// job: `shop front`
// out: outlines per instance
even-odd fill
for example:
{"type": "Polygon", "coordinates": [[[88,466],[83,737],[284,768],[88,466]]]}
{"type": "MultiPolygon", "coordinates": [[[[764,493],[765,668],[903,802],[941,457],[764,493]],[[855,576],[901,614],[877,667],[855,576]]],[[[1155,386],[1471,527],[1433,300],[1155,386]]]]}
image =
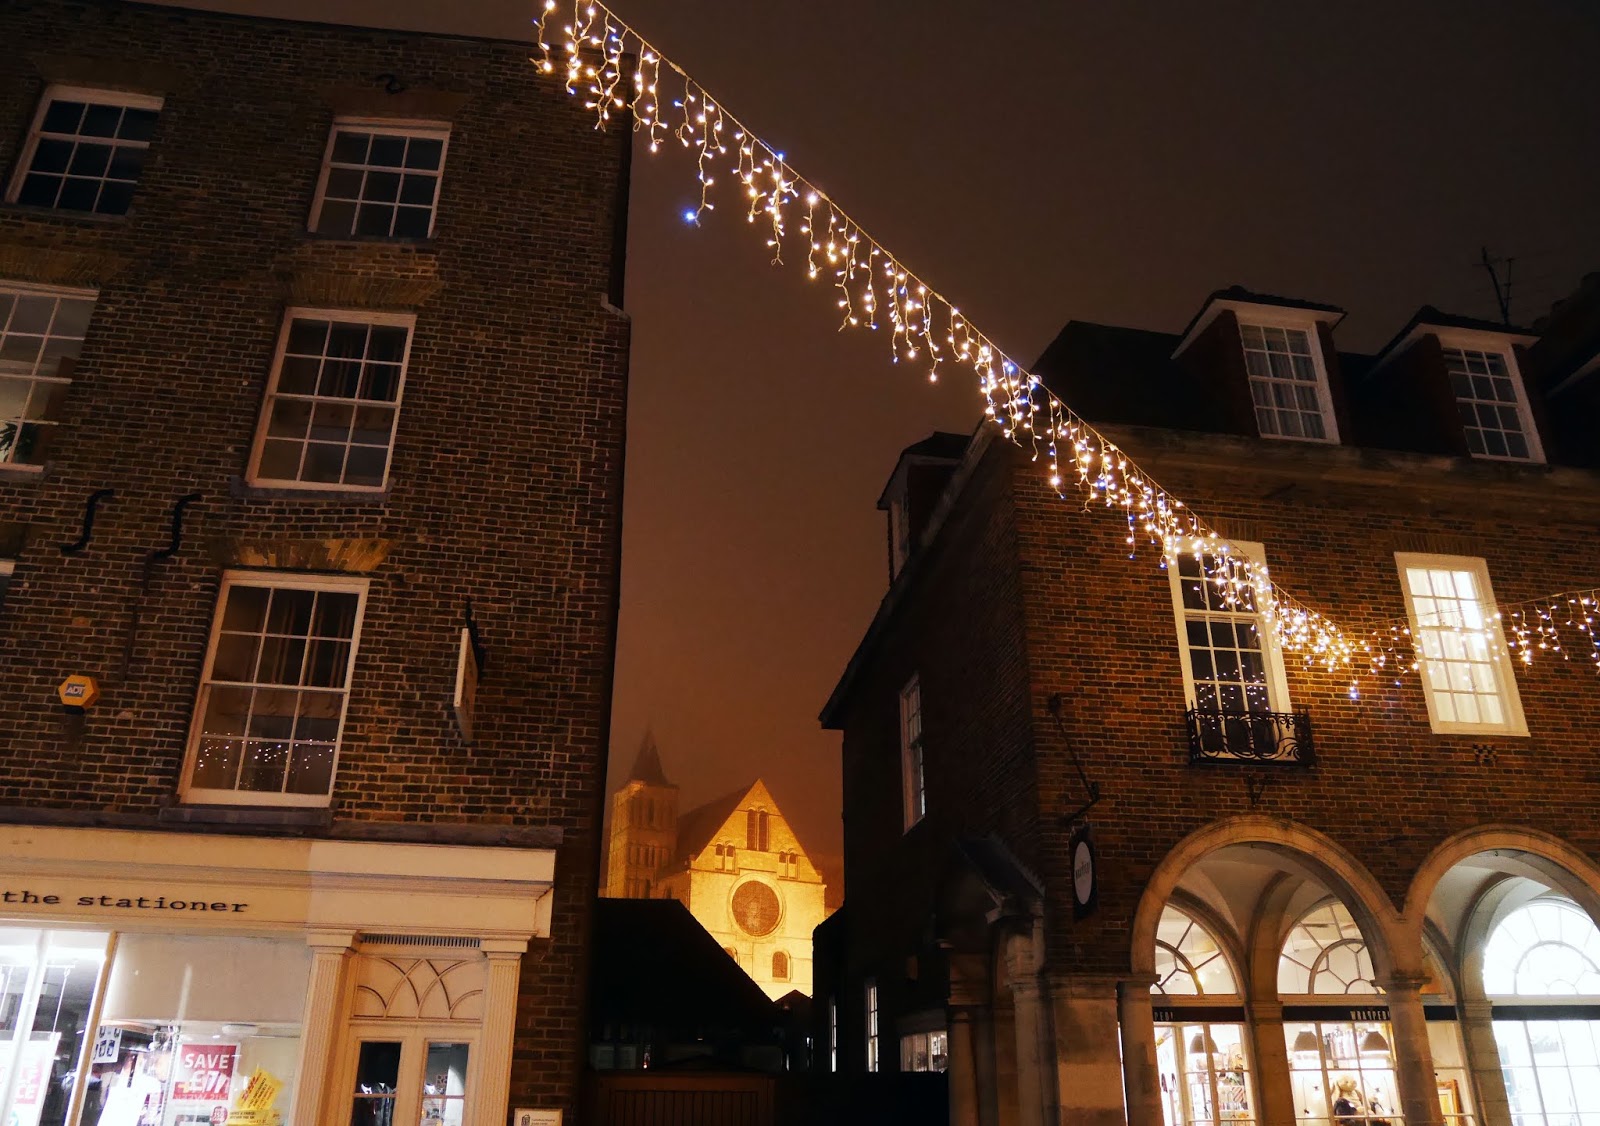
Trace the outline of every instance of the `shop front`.
{"type": "Polygon", "coordinates": [[[358,1126],[477,1126],[504,1122],[520,961],[529,939],[548,936],[554,854],[547,850],[250,838],[109,830],[7,827],[0,830],[6,858],[0,880],[0,1122],[8,1126],[273,1126],[347,1120],[358,1126]]]}

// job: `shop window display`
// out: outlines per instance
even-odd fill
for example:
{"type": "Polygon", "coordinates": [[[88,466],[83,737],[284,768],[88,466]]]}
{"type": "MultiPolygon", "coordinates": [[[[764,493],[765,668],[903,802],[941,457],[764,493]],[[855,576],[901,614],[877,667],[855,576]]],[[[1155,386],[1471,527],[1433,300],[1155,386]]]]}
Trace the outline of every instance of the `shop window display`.
{"type": "Polygon", "coordinates": [[[200,1126],[220,1120],[238,1126],[274,1126],[287,1116],[299,1050],[301,1012],[309,970],[309,950],[298,940],[128,934],[120,936],[109,970],[94,1052],[84,1079],[85,1093],[77,1126],[200,1126]]]}
{"type": "Polygon", "coordinates": [[[277,1126],[287,1114],[299,1049],[299,1023],[309,969],[309,952],[300,941],[4,928],[0,938],[0,1121],[9,1126],[206,1126],[277,1126]],[[101,1012],[92,1036],[86,1035],[97,1004],[101,1012]]]}
{"type": "Polygon", "coordinates": [[[1165,1126],[1212,1126],[1219,1123],[1252,1124],[1256,1121],[1247,1047],[1245,1015],[1234,972],[1218,941],[1201,923],[1181,910],[1167,906],[1158,925],[1155,959],[1157,982],[1152,988],[1157,1021],[1155,1030],[1165,1126]]]}
{"type": "Polygon", "coordinates": [[[1586,913],[1572,901],[1552,896],[1536,899],[1512,911],[1492,932],[1484,953],[1484,988],[1494,1007],[1494,1031],[1512,1114],[1517,1126],[1565,1126],[1600,1122],[1600,932],[1586,913]]]}
{"type": "Polygon", "coordinates": [[[948,1033],[943,1030],[906,1034],[901,1037],[901,1072],[945,1072],[948,1068],[948,1033]]]}
{"type": "Polygon", "coordinates": [[[1279,991],[1282,998],[1303,997],[1317,1004],[1285,1006],[1285,1028],[1297,1122],[1328,1123],[1354,1118],[1365,1126],[1401,1123],[1388,1012],[1377,989],[1371,957],[1358,927],[1344,904],[1332,899],[1310,909],[1290,929],[1279,957],[1279,991]],[[1365,997],[1360,1007],[1339,1004],[1334,998],[1365,997]]]}
{"type": "Polygon", "coordinates": [[[102,932],[51,931],[22,928],[0,928],[0,1122],[13,1126],[62,1126],[68,1119],[80,1072],[92,1046],[83,1035],[102,981],[109,934],[102,932]]]}

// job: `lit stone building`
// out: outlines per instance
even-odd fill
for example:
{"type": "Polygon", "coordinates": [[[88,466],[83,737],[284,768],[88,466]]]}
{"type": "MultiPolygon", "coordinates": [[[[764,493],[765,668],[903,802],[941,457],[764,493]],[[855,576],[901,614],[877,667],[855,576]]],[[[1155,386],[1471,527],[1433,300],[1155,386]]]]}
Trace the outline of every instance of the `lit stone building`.
{"type": "Polygon", "coordinates": [[[809,995],[812,989],[812,932],[827,916],[825,880],[802,846],[761,780],[683,813],[677,813],[677,787],[667,782],[654,739],[646,738],[628,779],[612,793],[606,896],[621,898],[670,898],[679,900],[753,980],[775,999],[796,990],[809,995]]]}
{"type": "Polygon", "coordinates": [[[1255,596],[1229,599],[1191,551],[1163,560],[1121,511],[1058,497],[1037,463],[986,426],[974,436],[938,435],[907,450],[886,492],[891,587],[823,713],[842,734],[847,903],[818,930],[814,1029],[821,1066],[857,1073],[947,1069],[951,1122],[967,1126],[1403,1123],[1407,1126],[1564,1126],[1600,1117],[1600,779],[1595,757],[1600,704],[1593,625],[1600,583],[1600,276],[1529,331],[1422,309],[1375,355],[1339,350],[1335,307],[1232,289],[1214,294],[1179,333],[1070,322],[1033,368],[1051,388],[1294,595],[1396,654],[1381,675],[1330,671],[1283,651],[1255,596]],[[1554,629],[1517,660],[1518,622],[1554,629]]]}
{"type": "Polygon", "coordinates": [[[0,5],[0,943],[0,1122],[20,1126],[190,1126],[207,1123],[504,1126],[516,1107],[573,1115],[585,1047],[586,938],[598,863],[617,598],[628,322],[620,310],[629,131],[601,134],[519,43],[254,19],[101,0],[12,0],[0,5]]]}

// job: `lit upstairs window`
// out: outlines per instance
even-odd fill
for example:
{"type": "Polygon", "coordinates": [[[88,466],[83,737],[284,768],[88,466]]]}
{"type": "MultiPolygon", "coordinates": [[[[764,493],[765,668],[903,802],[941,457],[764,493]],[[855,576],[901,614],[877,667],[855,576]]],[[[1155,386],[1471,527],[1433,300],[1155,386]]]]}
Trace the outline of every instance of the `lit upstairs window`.
{"type": "Polygon", "coordinates": [[[98,90],[52,86],[42,99],[8,193],[8,201],[24,205],[111,216],[127,214],[162,104],[161,98],[98,90]]]}
{"type": "Polygon", "coordinates": [[[1488,733],[1527,735],[1527,728],[1484,561],[1476,558],[1397,553],[1396,558],[1421,671],[1431,727],[1435,733],[1488,733]]]}
{"type": "Polygon", "coordinates": [[[225,576],[202,677],[185,774],[185,801],[201,803],[316,806],[329,804],[365,601],[366,579],[337,577],[292,577],[271,573],[238,573],[225,576]]]}
{"type": "Polygon", "coordinates": [[[5,599],[13,579],[14,569],[14,560],[0,559],[0,608],[4,605],[5,599]]]}
{"type": "MultiPolygon", "coordinates": [[[[1217,554],[1173,553],[1167,566],[1176,613],[1180,650],[1183,657],[1185,685],[1191,708],[1234,715],[1289,711],[1286,680],[1272,631],[1256,602],[1254,591],[1249,586],[1236,587],[1216,581],[1226,566],[1217,554]]],[[[1249,558],[1265,565],[1264,549],[1258,543],[1232,545],[1249,558]]]]}
{"type": "Polygon", "coordinates": [[[1327,382],[1310,333],[1303,328],[1242,324],[1240,328],[1245,360],[1259,432],[1264,437],[1320,441],[1337,441],[1336,427],[1331,412],[1327,382]]]}
{"type": "Polygon", "coordinates": [[[1468,448],[1473,457],[1510,460],[1543,461],[1525,396],[1521,393],[1520,380],[1503,353],[1458,347],[1444,347],[1443,354],[1468,448]]]}
{"type": "Polygon", "coordinates": [[[318,234],[339,237],[359,236],[418,240],[432,235],[449,130],[438,126],[405,126],[390,122],[336,121],[330,138],[314,203],[311,230],[318,234]]]}
{"type": "Polygon", "coordinates": [[[96,300],[94,292],[0,285],[0,465],[36,469],[45,461],[59,418],[61,406],[71,382],[68,373],[81,348],[96,300]]]}
{"type": "Polygon", "coordinates": [[[903,802],[903,829],[908,830],[926,815],[927,810],[922,708],[919,677],[914,675],[901,691],[899,700],[903,802]]]}

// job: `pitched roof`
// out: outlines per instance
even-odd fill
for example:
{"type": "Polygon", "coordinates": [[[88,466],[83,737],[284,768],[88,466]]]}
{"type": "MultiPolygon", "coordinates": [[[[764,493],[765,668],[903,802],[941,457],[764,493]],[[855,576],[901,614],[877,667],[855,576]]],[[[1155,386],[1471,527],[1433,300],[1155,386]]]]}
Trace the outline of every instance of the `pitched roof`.
{"type": "Polygon", "coordinates": [[[657,745],[652,731],[647,730],[642,741],[631,772],[628,781],[639,781],[658,786],[670,786],[663,769],[657,745]]]}
{"type": "Polygon", "coordinates": [[[681,903],[673,899],[600,899],[594,904],[589,1012],[601,1023],[646,1023],[669,1028],[712,1026],[724,1028],[768,1029],[778,1021],[776,1006],[681,903]]]}
{"type": "Polygon", "coordinates": [[[686,860],[698,854],[710,843],[717,832],[737,810],[745,797],[759,784],[757,780],[694,808],[679,816],[677,846],[675,860],[686,860]]]}

